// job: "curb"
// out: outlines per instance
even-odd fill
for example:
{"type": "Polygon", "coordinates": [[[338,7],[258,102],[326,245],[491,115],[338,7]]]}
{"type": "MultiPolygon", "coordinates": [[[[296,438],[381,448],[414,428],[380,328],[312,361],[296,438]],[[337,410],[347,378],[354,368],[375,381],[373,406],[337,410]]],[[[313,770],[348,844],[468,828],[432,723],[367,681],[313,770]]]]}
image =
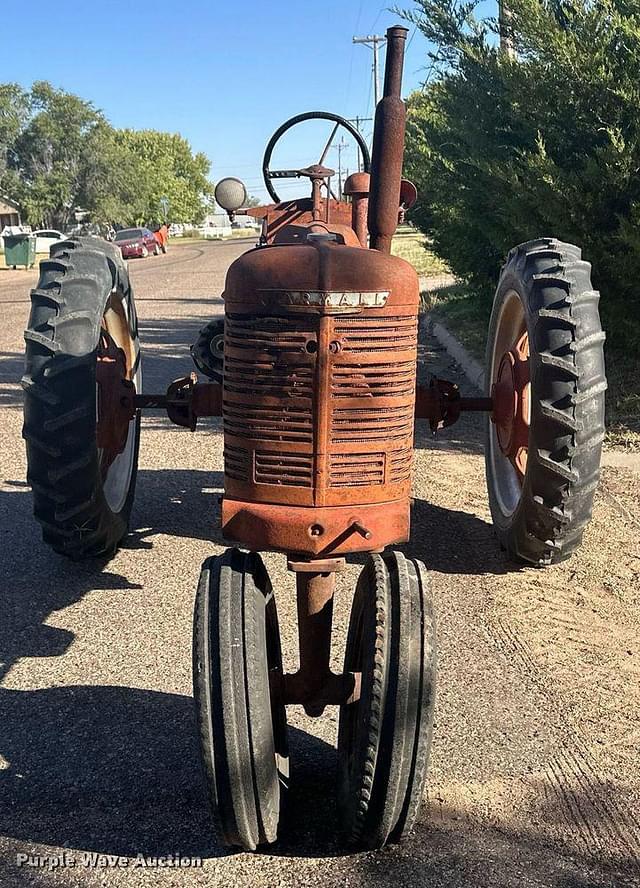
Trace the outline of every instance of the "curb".
{"type": "Polygon", "coordinates": [[[439,321],[433,321],[431,325],[434,336],[461,368],[471,384],[480,391],[484,391],[485,383],[485,373],[484,368],[477,359],[473,357],[456,337],[439,321]]]}

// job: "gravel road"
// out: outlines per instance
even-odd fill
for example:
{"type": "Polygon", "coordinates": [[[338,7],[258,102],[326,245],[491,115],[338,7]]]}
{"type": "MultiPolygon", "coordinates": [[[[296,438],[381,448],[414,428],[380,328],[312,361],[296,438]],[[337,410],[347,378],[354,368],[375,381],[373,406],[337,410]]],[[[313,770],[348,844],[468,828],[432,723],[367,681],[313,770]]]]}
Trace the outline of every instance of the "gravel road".
{"type": "MultiPolygon", "coordinates": [[[[640,645],[640,477],[607,466],[582,553],[563,565],[546,570],[516,569],[505,561],[492,535],[484,484],[480,421],[467,418],[434,440],[425,427],[417,429],[412,540],[404,550],[425,560],[431,573],[438,617],[439,688],[433,756],[426,801],[415,834],[405,843],[379,853],[345,854],[334,842],[333,768],[336,712],[314,721],[291,707],[292,787],[283,840],[266,855],[226,854],[214,842],[198,763],[190,675],[192,605],[201,561],[223,548],[216,522],[222,478],[220,421],[212,420],[192,435],[158,416],[145,417],[133,530],[126,546],[99,574],[88,564],[73,564],[47,551],[32,517],[21,430],[22,339],[35,272],[0,272],[0,536],[0,886],[219,886],[439,886],[473,888],[550,886],[589,888],[640,883],[640,645]],[[141,867],[140,857],[202,857],[202,867],[141,867]]],[[[234,242],[171,247],[169,255],[130,263],[140,316],[146,392],[156,391],[191,369],[188,347],[204,320],[222,311],[220,295],[227,266],[250,244],[234,242]]],[[[277,595],[287,668],[295,669],[294,585],[280,556],[267,557],[277,595]]],[[[357,564],[338,577],[335,641],[336,669],[340,663],[357,564]]],[[[457,367],[434,345],[424,324],[420,360],[437,374],[462,381],[457,367]]]]}

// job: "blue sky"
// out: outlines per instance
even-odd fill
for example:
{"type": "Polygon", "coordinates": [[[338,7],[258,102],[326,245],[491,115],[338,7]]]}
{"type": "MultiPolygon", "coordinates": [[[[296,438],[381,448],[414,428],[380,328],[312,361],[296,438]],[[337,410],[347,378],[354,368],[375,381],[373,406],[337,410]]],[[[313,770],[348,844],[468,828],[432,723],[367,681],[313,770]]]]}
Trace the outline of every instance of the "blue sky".
{"type": "MultiPolygon", "coordinates": [[[[0,80],[30,85],[33,80],[44,79],[94,102],[116,127],[150,128],[181,132],[196,150],[204,151],[211,161],[212,180],[235,174],[245,181],[250,192],[264,199],[260,170],[263,151],[270,134],[288,117],[308,110],[330,110],[347,117],[372,117],[371,72],[372,53],[366,46],[352,45],[352,35],[383,33],[388,26],[399,22],[399,17],[388,11],[394,0],[261,0],[181,0],[102,0],[98,3],[32,0],[29,4],[6,3],[1,16],[8,36],[0,65],[0,80]]],[[[303,166],[317,160],[330,128],[326,124],[309,127],[288,139],[274,161],[283,166],[303,166]]],[[[428,65],[426,40],[411,27],[405,67],[404,94],[422,84],[428,65]]],[[[282,195],[300,194],[301,183],[283,183],[282,195]]],[[[343,151],[344,166],[355,168],[355,148],[343,151]]],[[[337,165],[337,151],[331,150],[326,163],[337,165]]],[[[398,5],[410,9],[413,0],[399,0],[398,5]]]]}

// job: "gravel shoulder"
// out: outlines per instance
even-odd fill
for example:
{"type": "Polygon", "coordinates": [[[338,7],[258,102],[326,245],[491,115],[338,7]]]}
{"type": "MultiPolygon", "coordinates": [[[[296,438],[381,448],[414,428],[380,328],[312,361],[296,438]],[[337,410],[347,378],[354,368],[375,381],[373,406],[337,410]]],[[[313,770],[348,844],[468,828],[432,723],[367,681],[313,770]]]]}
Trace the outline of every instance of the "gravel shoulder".
{"type": "MultiPolygon", "coordinates": [[[[222,477],[221,426],[212,420],[192,435],[156,415],[144,419],[138,487],[131,539],[99,574],[89,564],[71,564],[45,549],[32,519],[21,430],[22,331],[29,311],[27,273],[18,283],[0,278],[0,299],[6,316],[0,331],[0,573],[2,581],[0,628],[0,880],[1,886],[133,886],[150,883],[160,886],[437,886],[476,888],[539,886],[586,888],[637,884],[640,871],[640,775],[638,706],[640,695],[640,477],[622,468],[605,466],[592,523],[579,556],[549,570],[516,569],[504,559],[493,537],[485,491],[481,420],[467,417],[434,439],[422,423],[417,430],[412,538],[405,551],[426,561],[434,587],[440,652],[439,686],[433,756],[426,800],[416,832],[407,842],[379,853],[344,854],[334,841],[333,768],[337,712],[315,721],[291,707],[292,787],[284,839],[266,855],[227,855],[214,843],[198,759],[191,689],[191,618],[197,578],[203,558],[222,549],[217,523],[222,477]],[[147,868],[135,857],[173,854],[203,858],[201,868],[147,868]],[[77,865],[51,869],[17,864],[16,854],[58,855],[66,851],[77,865]],[[114,867],[84,866],[83,852],[122,856],[114,867]]],[[[188,348],[200,326],[220,311],[225,270],[248,244],[216,243],[182,246],[165,256],[130,264],[139,309],[146,392],[162,390],[167,382],[192,370],[188,348]]],[[[295,587],[280,556],[266,557],[277,594],[286,667],[296,668],[295,587]]],[[[469,387],[462,373],[423,326],[419,366],[469,387]]],[[[336,669],[342,658],[352,590],[359,564],[339,576],[334,653],[336,669]]]]}

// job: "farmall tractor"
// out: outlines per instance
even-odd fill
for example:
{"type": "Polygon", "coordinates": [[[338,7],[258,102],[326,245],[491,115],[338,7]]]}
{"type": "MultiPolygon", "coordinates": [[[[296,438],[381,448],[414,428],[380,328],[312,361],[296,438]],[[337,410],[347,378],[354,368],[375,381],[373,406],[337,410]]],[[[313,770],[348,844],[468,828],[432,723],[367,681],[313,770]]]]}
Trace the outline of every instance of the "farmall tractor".
{"type": "MultiPolygon", "coordinates": [[[[409,539],[414,419],[427,419],[435,429],[452,424],[464,410],[486,412],[486,471],[491,511],[500,543],[512,559],[542,566],[561,560],[575,551],[589,518],[599,473],[605,382],[598,298],[579,248],[544,237],[512,249],[502,271],[489,328],[485,397],[464,398],[456,386],[436,378],[426,387],[416,386],[418,279],[412,266],[389,253],[400,212],[416,194],[402,178],[405,108],[400,96],[406,29],[394,26],[388,33],[384,95],[376,111],[372,158],[358,132],[336,115],[314,113],[290,120],[274,134],[264,158],[265,183],[275,202],[264,210],[261,241],[232,264],[226,277],[224,325],[209,323],[191,351],[207,382],[192,376],[172,382],[165,395],[143,395],[136,315],[127,269],[115,247],[91,238],[58,244],[42,267],[26,333],[25,434],[35,512],[46,542],[71,558],[111,556],[125,535],[134,494],[141,410],[164,408],[172,421],[193,430],[200,416],[223,416],[224,484],[221,531],[234,547],[204,562],[196,598],[193,654],[195,695],[203,760],[220,840],[249,850],[276,840],[288,770],[286,706],[299,703],[313,717],[332,704],[340,707],[337,794],[344,841],[373,849],[400,838],[415,821],[424,786],[431,740],[436,670],[434,622],[426,566],[390,548],[409,539]],[[319,116],[346,128],[359,142],[364,169],[345,182],[346,202],[334,199],[325,160],[301,170],[270,170],[272,146],[289,126],[319,116]],[[299,671],[283,674],[276,601],[260,552],[282,552],[297,579],[299,671]],[[355,590],[342,674],[330,671],[334,579],[350,555],[366,559],[355,590]],[[284,177],[309,178],[310,198],[280,202],[273,184],[284,177]]],[[[217,199],[230,214],[242,207],[246,192],[237,179],[220,182],[217,199]]]]}

